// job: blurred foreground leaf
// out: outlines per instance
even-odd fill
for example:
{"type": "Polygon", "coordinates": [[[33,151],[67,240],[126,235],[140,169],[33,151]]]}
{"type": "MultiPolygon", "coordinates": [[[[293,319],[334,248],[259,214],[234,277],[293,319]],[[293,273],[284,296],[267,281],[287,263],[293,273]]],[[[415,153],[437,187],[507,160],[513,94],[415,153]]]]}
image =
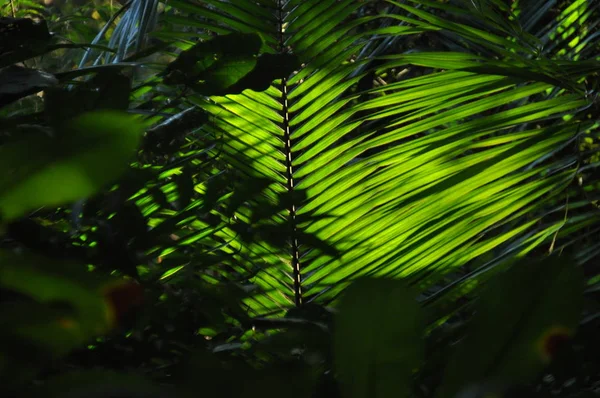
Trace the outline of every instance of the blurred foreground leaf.
{"type": "Polygon", "coordinates": [[[444,381],[437,395],[441,398],[452,397],[464,387],[484,382],[496,385],[509,385],[529,381],[549,363],[560,347],[574,332],[579,322],[583,295],[583,279],[581,270],[572,266],[570,261],[562,256],[535,261],[524,260],[517,263],[507,272],[494,279],[481,297],[465,338],[457,348],[447,367],[444,381]]]}
{"type": "Polygon", "coordinates": [[[348,398],[387,397],[403,397],[408,393],[410,377],[414,369],[418,367],[423,355],[422,324],[420,308],[413,294],[403,281],[384,279],[364,279],[356,282],[348,288],[339,306],[339,314],[335,320],[334,343],[335,364],[339,374],[343,395],[348,398]]]}
{"type": "Polygon", "coordinates": [[[3,221],[13,220],[38,207],[59,205],[87,197],[96,193],[107,184],[116,179],[126,168],[139,143],[143,131],[142,124],[130,116],[123,113],[112,111],[98,111],[81,115],[64,124],[63,128],[53,137],[42,135],[33,136],[3,145],[0,149],[0,214],[3,221]]]}

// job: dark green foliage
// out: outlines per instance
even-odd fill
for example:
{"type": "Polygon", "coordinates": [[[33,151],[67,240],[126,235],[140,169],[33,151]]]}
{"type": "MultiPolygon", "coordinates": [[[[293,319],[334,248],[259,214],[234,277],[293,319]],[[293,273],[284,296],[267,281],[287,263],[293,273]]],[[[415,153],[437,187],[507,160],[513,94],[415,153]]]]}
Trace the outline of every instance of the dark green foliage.
{"type": "Polygon", "coordinates": [[[339,306],[340,313],[335,321],[335,362],[344,396],[357,398],[376,397],[384,398],[409,395],[410,389],[410,379],[414,369],[418,368],[423,359],[423,325],[419,306],[414,293],[400,280],[366,279],[357,282],[348,288],[339,306]]]}
{"type": "Polygon", "coordinates": [[[580,269],[573,267],[572,260],[565,257],[552,257],[544,261],[520,261],[509,271],[492,281],[477,303],[476,313],[467,330],[465,340],[459,344],[448,363],[445,377],[437,397],[453,396],[467,385],[485,383],[491,386],[508,386],[529,381],[541,372],[575,333],[579,323],[582,306],[582,296],[583,280],[580,269]]]}
{"type": "Polygon", "coordinates": [[[599,11],[582,0],[570,2],[300,0],[249,0],[90,2],[56,1],[52,8],[11,0],[12,15],[44,15],[49,23],[17,18],[0,18],[0,248],[0,397],[145,397],[440,398],[592,396],[598,382],[598,219],[596,169],[598,158],[597,79],[599,47],[592,42],[599,11]]]}
{"type": "Polygon", "coordinates": [[[3,251],[0,255],[0,291],[4,294],[0,304],[2,335],[0,349],[3,355],[3,361],[0,367],[0,379],[6,387],[11,388],[23,382],[23,374],[31,376],[56,359],[63,357],[95,336],[105,333],[114,327],[116,321],[134,306],[139,305],[140,289],[131,290],[128,282],[110,280],[87,272],[81,264],[52,260],[40,256],[19,254],[3,251]],[[11,300],[10,292],[17,293],[11,300]],[[126,290],[130,290],[129,294],[123,295],[126,290]],[[36,353],[24,354],[32,350],[36,353]]]}
{"type": "Polygon", "coordinates": [[[126,111],[129,107],[129,99],[131,91],[131,79],[116,71],[110,70],[100,71],[90,79],[72,88],[62,87],[45,90],[45,105],[44,110],[46,118],[49,124],[53,126],[58,126],[68,120],[82,113],[94,110],[115,110],[126,111]]]}
{"type": "Polygon", "coordinates": [[[0,218],[5,221],[13,220],[42,205],[59,205],[90,196],[114,180],[125,168],[139,142],[142,132],[142,125],[129,116],[119,113],[98,111],[81,115],[60,124],[52,133],[53,137],[42,134],[29,135],[3,145],[0,149],[0,169],[5,171],[0,184],[0,218]],[[111,158],[110,162],[104,161],[111,158]]]}

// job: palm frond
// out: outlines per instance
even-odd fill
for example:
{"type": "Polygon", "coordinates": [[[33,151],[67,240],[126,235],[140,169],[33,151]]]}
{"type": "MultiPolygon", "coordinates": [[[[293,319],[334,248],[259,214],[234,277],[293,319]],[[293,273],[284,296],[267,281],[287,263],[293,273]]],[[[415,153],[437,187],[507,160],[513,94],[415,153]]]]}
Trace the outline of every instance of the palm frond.
{"type": "MultiPolygon", "coordinates": [[[[369,2],[343,0],[239,2],[211,1],[200,3],[176,0],[169,3],[176,12],[166,17],[172,23],[185,23],[201,37],[232,32],[258,32],[264,41],[264,52],[292,52],[300,58],[303,67],[287,79],[276,80],[268,90],[207,98],[196,95],[189,100],[212,116],[202,132],[221,138],[221,146],[211,151],[240,176],[265,178],[271,183],[230,218],[221,211],[212,211],[222,221],[213,238],[227,245],[236,260],[229,265],[238,272],[251,272],[252,282],[259,287],[247,303],[256,315],[273,314],[307,302],[331,303],[350,280],[362,275],[407,276],[431,302],[449,303],[458,293],[465,295],[475,278],[482,279],[505,259],[552,246],[561,251],[569,238],[598,221],[598,215],[569,200],[579,168],[577,142],[581,136],[597,134],[598,124],[589,112],[594,102],[583,82],[600,65],[592,58],[598,48],[592,43],[595,33],[582,33],[577,46],[566,36],[558,40],[556,35],[573,25],[591,27],[580,17],[597,11],[581,2],[565,9],[559,18],[540,30],[541,16],[528,8],[518,12],[522,20],[509,22],[488,12],[465,11],[459,2],[389,1],[384,15],[365,12],[369,2]],[[447,52],[423,52],[402,46],[417,36],[438,33],[447,52]],[[265,201],[281,210],[253,224],[256,202],[265,201]],[[255,224],[253,232],[264,238],[259,244],[240,241],[240,227],[255,224]],[[341,252],[339,257],[317,242],[326,242],[341,252]],[[360,85],[375,76],[377,85],[360,85]],[[288,244],[284,251],[278,243],[286,237],[288,244]],[[450,272],[458,272],[462,277],[447,278],[450,272]]],[[[515,15],[517,9],[491,9],[515,15]]],[[[207,192],[207,184],[198,184],[196,191],[207,192]]],[[[225,203],[230,194],[225,192],[218,202],[225,203]]]]}

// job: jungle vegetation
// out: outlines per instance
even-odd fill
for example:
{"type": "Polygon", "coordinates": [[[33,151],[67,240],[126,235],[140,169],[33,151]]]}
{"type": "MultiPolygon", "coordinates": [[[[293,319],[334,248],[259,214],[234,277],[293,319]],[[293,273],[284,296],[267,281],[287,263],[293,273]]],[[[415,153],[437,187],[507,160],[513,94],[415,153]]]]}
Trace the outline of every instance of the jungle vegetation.
{"type": "Polygon", "coordinates": [[[365,398],[592,397],[600,395],[600,373],[599,176],[600,3],[591,0],[167,0],[6,0],[0,7],[0,389],[1,397],[324,397],[365,398]]]}

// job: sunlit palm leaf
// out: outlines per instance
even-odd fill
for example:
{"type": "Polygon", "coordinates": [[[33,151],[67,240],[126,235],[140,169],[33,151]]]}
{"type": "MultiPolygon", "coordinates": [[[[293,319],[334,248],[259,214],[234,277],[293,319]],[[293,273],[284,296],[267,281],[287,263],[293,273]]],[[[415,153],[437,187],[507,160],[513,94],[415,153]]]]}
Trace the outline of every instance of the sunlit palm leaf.
{"type": "MultiPolygon", "coordinates": [[[[169,3],[183,12],[169,18],[174,22],[189,21],[190,26],[222,34],[235,31],[260,33],[267,47],[264,51],[293,52],[303,63],[302,69],[288,79],[276,82],[266,92],[190,99],[214,117],[205,131],[224,139],[218,155],[245,176],[267,178],[273,182],[262,194],[264,200],[274,205],[285,192],[304,192],[284,210],[270,217],[267,226],[286,226],[276,230],[288,234],[289,247],[284,251],[268,237],[261,244],[240,242],[236,222],[250,222],[253,207],[240,208],[233,219],[222,216],[224,226],[214,236],[236,250],[239,261],[254,264],[253,282],[260,288],[248,303],[255,313],[268,314],[313,301],[329,304],[352,278],[365,274],[409,277],[427,296],[449,282],[442,275],[467,264],[474,269],[447,291],[440,305],[456,297],[453,291],[465,293],[464,287],[509,255],[521,255],[551,241],[557,232],[573,234],[598,218],[598,214],[564,221],[564,193],[577,174],[577,156],[564,151],[577,137],[597,130],[597,124],[587,116],[591,100],[581,82],[599,63],[573,64],[550,60],[566,42],[558,43],[548,56],[540,59],[536,40],[546,43],[549,36],[520,32],[518,24],[498,25],[499,19],[465,19],[466,13],[445,2],[389,2],[388,15],[356,17],[366,2],[325,0],[276,2],[223,2],[214,0],[205,5],[179,1],[169,3]],[[376,44],[437,30],[458,41],[455,50],[482,49],[473,53],[408,53],[378,57],[378,64],[370,63],[386,49],[376,44]],[[394,73],[410,77],[388,78],[388,83],[366,91],[355,88],[364,76],[394,73]],[[314,236],[336,247],[342,253],[338,258],[309,237],[314,236]],[[528,37],[526,46],[515,38],[528,37]]],[[[549,29],[557,32],[566,27],[566,16],[549,29]]],[[[536,15],[523,25],[536,25],[536,15]]],[[[241,273],[245,268],[232,264],[241,273]]]]}

